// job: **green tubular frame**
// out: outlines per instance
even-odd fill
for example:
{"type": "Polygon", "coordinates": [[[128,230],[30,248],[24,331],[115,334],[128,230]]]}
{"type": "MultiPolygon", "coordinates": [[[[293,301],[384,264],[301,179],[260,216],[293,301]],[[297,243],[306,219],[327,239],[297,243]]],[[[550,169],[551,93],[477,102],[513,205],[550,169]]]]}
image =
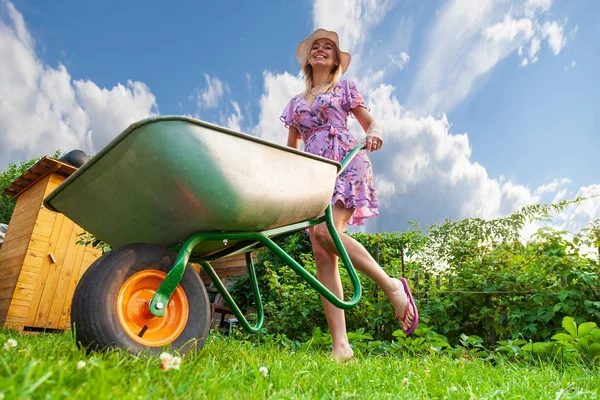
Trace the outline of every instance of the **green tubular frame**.
{"type": "MultiPolygon", "coordinates": [[[[162,318],[169,300],[182,278],[187,264],[195,246],[204,241],[232,241],[257,242],[263,245],[273,252],[293,270],[309,283],[318,293],[338,308],[345,309],[351,308],[357,304],[361,295],[361,286],[358,277],[334,224],[332,214],[332,207],[330,203],[325,211],[325,215],[317,219],[260,232],[212,232],[196,234],[186,241],[179,249],[178,256],[174,265],[161,284],[150,303],[150,313],[162,318]],[[325,221],[344,266],[348,273],[353,286],[353,297],[348,301],[343,301],[338,298],[303,267],[275,243],[271,238],[320,224],[325,221]]],[[[255,333],[259,331],[264,321],[264,312],[251,252],[246,252],[246,261],[249,276],[257,311],[257,319],[255,325],[251,326],[207,260],[203,259],[197,260],[209,276],[211,280],[242,326],[248,332],[255,333]]],[[[353,149],[343,161],[338,176],[356,155],[365,146],[359,145],[353,149]]]]}

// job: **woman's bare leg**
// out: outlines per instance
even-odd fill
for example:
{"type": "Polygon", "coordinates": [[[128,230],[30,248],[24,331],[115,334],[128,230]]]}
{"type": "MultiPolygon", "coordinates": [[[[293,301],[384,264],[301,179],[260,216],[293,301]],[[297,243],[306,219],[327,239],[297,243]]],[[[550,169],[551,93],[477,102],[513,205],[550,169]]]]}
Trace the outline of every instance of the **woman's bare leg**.
{"type": "MultiPolygon", "coordinates": [[[[344,310],[337,308],[321,295],[324,311],[332,338],[332,343],[333,347],[331,357],[337,360],[346,360],[353,357],[353,352],[349,344],[347,336],[344,310]]],[[[317,268],[317,277],[321,283],[331,291],[338,298],[343,299],[343,293],[341,281],[338,269],[338,257],[325,249],[315,240],[312,228],[310,236],[317,268]]]]}
{"type": "MultiPolygon", "coordinates": [[[[340,206],[334,206],[332,216],[337,230],[352,263],[355,268],[370,277],[383,291],[390,301],[398,315],[403,315],[408,302],[408,298],[402,285],[399,280],[390,278],[387,274],[377,263],[363,246],[358,242],[343,232],[348,221],[355,209],[347,209],[340,206]]],[[[325,222],[312,228],[311,240],[316,241],[322,248],[335,255],[339,255],[332,238],[325,224],[325,222]]],[[[402,329],[406,330],[410,327],[414,319],[414,313],[411,307],[409,308],[406,319],[402,324],[402,329]]],[[[335,269],[339,280],[339,275],[335,269]]]]}

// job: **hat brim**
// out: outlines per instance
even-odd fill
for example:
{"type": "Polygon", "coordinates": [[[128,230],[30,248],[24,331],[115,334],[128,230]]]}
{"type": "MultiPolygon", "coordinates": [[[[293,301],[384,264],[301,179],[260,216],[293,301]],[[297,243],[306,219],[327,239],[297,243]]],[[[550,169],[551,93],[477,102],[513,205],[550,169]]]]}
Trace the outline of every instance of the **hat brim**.
{"type": "Polygon", "coordinates": [[[339,38],[336,32],[330,31],[323,29],[317,29],[308,37],[302,41],[301,41],[296,50],[296,58],[302,69],[307,64],[309,51],[314,42],[319,39],[327,39],[333,42],[336,46],[340,65],[343,73],[347,70],[351,60],[351,55],[348,53],[341,50],[339,44],[339,38]]]}

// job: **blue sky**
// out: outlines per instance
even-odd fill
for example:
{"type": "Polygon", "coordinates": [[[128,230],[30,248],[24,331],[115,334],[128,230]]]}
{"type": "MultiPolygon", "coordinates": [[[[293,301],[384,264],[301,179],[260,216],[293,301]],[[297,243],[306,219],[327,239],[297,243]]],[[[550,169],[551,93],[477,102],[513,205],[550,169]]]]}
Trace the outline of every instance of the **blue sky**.
{"type": "MultiPolygon", "coordinates": [[[[428,224],[447,218],[504,216],[527,204],[553,201],[600,193],[599,165],[600,141],[600,3],[594,0],[469,0],[437,1],[395,0],[235,1],[215,2],[183,1],[166,2],[152,1],[104,2],[0,0],[0,171],[8,164],[60,149],[80,148],[93,154],[132,122],[153,114],[180,114],[189,115],[285,144],[286,132],[277,118],[290,97],[301,89],[294,47],[317,26],[339,31],[342,49],[354,54],[347,78],[355,80],[385,132],[385,148],[372,156],[384,217],[368,222],[366,231],[405,230],[407,220],[428,224]]],[[[600,215],[600,202],[595,199],[555,217],[556,226],[575,231],[600,215]]]]}

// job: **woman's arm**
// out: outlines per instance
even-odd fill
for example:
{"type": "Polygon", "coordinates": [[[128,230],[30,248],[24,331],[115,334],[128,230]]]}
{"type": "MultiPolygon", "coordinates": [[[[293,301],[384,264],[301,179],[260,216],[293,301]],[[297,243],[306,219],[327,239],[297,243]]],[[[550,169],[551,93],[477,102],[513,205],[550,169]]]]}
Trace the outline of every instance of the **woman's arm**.
{"type": "Polygon", "coordinates": [[[368,128],[370,125],[374,120],[370,113],[366,108],[362,107],[358,107],[354,108],[351,110],[353,115],[354,115],[363,129],[365,133],[367,132],[368,128]]]}
{"type": "Polygon", "coordinates": [[[380,149],[383,143],[383,139],[382,137],[381,130],[370,113],[366,108],[362,107],[357,107],[353,109],[352,108],[352,112],[367,135],[366,145],[368,151],[374,151],[380,149]]]}
{"type": "Polygon", "coordinates": [[[300,140],[301,140],[299,132],[295,127],[291,126],[289,128],[287,146],[291,147],[295,149],[299,149],[300,144],[300,140]]]}

